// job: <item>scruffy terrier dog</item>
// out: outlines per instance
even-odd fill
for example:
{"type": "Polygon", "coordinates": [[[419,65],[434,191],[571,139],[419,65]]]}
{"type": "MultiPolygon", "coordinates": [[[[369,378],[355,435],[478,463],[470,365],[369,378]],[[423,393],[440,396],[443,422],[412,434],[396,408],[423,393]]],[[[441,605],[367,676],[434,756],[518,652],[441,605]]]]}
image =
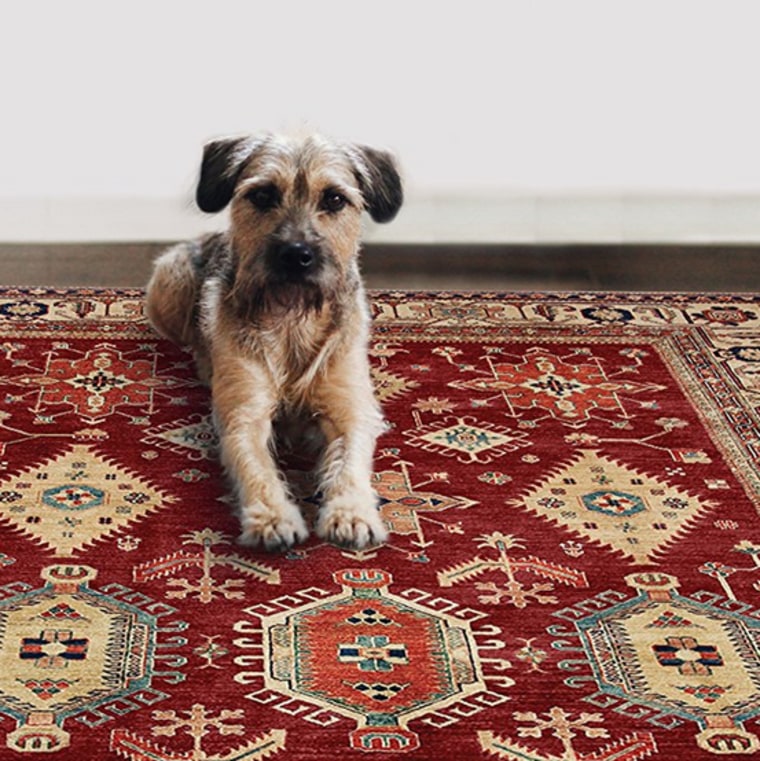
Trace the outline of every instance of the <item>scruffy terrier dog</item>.
{"type": "Polygon", "coordinates": [[[275,463],[275,432],[281,426],[319,427],[322,447],[318,470],[322,500],[315,531],[321,538],[358,549],[388,538],[370,481],[375,443],[384,423],[372,388],[367,353],[369,313],[357,263],[363,209],[377,222],[390,222],[402,204],[402,185],[393,157],[388,153],[359,145],[333,143],[314,136],[301,139],[266,136],[216,140],[205,146],[196,198],[202,211],[217,212],[230,204],[230,230],[174,246],[158,258],[147,290],[146,313],[157,331],[178,344],[193,348],[200,376],[211,385],[213,413],[219,436],[221,460],[236,489],[244,544],[282,550],[308,538],[308,528],[275,463]]]}

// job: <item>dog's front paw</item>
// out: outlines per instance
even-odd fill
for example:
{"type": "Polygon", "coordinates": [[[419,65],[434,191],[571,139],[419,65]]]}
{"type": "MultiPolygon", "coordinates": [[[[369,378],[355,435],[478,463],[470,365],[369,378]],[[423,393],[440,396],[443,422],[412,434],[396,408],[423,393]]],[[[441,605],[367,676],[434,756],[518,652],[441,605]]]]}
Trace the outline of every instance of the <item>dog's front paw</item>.
{"type": "Polygon", "coordinates": [[[263,544],[266,549],[271,551],[284,550],[306,540],[309,532],[305,522],[298,508],[290,503],[286,503],[278,509],[274,509],[258,501],[241,509],[241,522],[242,532],[239,540],[240,544],[253,547],[263,544]]]}
{"type": "Polygon", "coordinates": [[[347,495],[342,495],[330,499],[320,510],[315,533],[323,539],[342,546],[360,550],[371,545],[380,545],[388,540],[388,532],[376,506],[376,499],[373,494],[371,499],[364,498],[354,499],[347,495]]]}

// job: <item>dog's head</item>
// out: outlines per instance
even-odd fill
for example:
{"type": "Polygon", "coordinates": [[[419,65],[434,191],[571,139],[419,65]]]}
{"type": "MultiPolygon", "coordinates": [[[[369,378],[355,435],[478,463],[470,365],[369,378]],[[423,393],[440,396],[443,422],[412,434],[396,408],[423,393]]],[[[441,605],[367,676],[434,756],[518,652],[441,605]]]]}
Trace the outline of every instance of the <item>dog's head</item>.
{"type": "Polygon", "coordinates": [[[361,227],[361,214],[365,209],[376,222],[388,222],[395,216],[403,200],[401,179],[391,154],[364,146],[332,143],[314,136],[303,139],[263,136],[216,140],[205,146],[196,197],[198,205],[204,212],[218,212],[230,204],[230,240],[235,261],[234,293],[252,309],[275,305],[285,308],[320,307],[325,299],[345,291],[359,277],[356,263],[361,227]]]}

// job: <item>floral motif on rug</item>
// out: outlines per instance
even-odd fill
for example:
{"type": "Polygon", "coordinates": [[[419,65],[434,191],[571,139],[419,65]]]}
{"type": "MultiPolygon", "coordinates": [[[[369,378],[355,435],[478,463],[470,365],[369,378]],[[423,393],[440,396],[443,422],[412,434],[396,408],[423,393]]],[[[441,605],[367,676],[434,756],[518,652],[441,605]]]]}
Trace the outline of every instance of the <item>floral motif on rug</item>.
{"type": "MultiPolygon", "coordinates": [[[[0,758],[254,761],[258,759],[507,759],[511,761],[597,761],[754,756],[760,747],[760,299],[749,295],[373,293],[371,363],[388,424],[376,451],[374,486],[390,536],[386,545],[355,553],[314,538],[278,556],[237,546],[232,497],[219,465],[207,389],[196,380],[191,356],[156,336],[144,320],[141,291],[9,289],[0,291],[0,627],[0,758]]],[[[314,478],[301,462],[282,462],[309,522],[320,504],[314,478]]]]}

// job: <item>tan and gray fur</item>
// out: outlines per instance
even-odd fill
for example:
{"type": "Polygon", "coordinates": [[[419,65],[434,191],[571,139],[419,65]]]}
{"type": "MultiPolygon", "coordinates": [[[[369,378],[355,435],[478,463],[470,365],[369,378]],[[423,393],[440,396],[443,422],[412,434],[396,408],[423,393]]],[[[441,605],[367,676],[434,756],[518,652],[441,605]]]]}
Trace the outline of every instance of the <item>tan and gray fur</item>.
{"type": "Polygon", "coordinates": [[[375,444],[384,422],[373,392],[368,359],[369,311],[357,263],[364,209],[377,222],[391,221],[402,203],[402,187],[395,161],[389,153],[359,145],[335,143],[316,136],[297,138],[268,135],[215,140],[205,146],[196,196],[199,207],[210,214],[230,206],[230,230],[177,245],[158,257],[147,291],[146,310],[151,323],[166,338],[193,349],[200,376],[210,384],[214,418],[220,440],[220,459],[235,487],[242,530],[242,543],[282,549],[308,538],[308,527],[277,466],[273,432],[282,420],[307,429],[317,422],[323,446],[318,468],[322,499],[315,532],[326,540],[358,549],[386,541],[387,535],[370,481],[375,444]]]}

